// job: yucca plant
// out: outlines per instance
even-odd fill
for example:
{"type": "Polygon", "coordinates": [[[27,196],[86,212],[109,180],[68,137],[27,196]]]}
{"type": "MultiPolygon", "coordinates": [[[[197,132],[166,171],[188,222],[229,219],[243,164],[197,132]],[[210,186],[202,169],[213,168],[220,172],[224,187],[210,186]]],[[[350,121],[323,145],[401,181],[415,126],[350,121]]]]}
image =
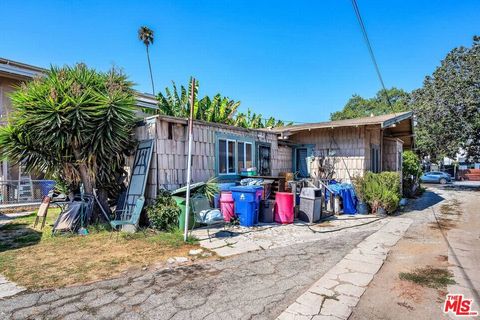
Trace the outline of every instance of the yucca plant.
{"type": "Polygon", "coordinates": [[[0,155],[18,163],[23,162],[28,172],[41,172],[49,176],[64,180],[71,189],[78,188],[81,182],[87,193],[92,193],[94,188],[102,190],[114,190],[116,185],[115,180],[124,163],[124,154],[134,146],[133,130],[136,119],[134,112],[134,97],[131,83],[123,73],[115,69],[105,72],[98,72],[81,63],[72,67],[66,66],[61,68],[53,67],[43,76],[21,86],[11,96],[14,111],[10,116],[8,125],[0,129],[0,155]]]}

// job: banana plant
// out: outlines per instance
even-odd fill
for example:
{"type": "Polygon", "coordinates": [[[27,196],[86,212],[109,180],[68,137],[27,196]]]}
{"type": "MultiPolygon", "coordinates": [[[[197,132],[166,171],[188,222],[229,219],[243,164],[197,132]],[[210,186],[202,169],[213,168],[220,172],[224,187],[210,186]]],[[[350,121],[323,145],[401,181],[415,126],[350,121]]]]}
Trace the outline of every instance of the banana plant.
{"type": "MultiPolygon", "coordinates": [[[[246,113],[238,112],[241,102],[233,100],[218,93],[212,97],[206,96],[198,98],[199,85],[196,81],[194,108],[194,119],[237,126],[247,128],[266,128],[284,126],[285,123],[272,117],[264,121],[262,114],[253,113],[249,108],[246,113]]],[[[179,90],[174,82],[172,82],[172,88],[165,88],[165,93],[159,93],[157,97],[159,106],[158,113],[160,114],[184,118],[188,118],[190,109],[189,104],[189,98],[191,87],[191,82],[190,80],[188,89],[182,85],[179,90]]]]}

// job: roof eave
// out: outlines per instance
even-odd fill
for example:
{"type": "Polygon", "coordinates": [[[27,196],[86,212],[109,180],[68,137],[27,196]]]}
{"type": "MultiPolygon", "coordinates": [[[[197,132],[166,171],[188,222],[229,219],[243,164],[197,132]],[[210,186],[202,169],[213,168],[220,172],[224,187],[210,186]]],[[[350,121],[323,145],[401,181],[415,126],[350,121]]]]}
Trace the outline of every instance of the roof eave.
{"type": "Polygon", "coordinates": [[[382,123],[381,124],[381,128],[387,128],[399,122],[403,121],[412,117],[413,113],[411,110],[410,112],[409,112],[396,116],[393,118],[387,120],[382,123]]]}

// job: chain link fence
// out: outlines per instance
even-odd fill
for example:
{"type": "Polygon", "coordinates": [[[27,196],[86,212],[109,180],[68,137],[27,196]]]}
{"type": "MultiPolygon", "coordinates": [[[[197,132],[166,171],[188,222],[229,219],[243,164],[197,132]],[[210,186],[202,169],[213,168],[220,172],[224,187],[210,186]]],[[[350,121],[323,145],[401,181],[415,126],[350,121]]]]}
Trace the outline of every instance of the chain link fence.
{"type": "Polygon", "coordinates": [[[55,186],[55,182],[51,180],[33,180],[27,179],[25,180],[0,180],[0,204],[24,204],[40,202],[55,186]]]}

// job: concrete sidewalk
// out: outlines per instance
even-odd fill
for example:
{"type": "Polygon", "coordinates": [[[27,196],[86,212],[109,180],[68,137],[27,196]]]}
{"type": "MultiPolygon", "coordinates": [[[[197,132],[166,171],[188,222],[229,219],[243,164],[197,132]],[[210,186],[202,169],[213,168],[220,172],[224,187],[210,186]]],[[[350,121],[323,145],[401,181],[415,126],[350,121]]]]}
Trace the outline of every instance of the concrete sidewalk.
{"type": "Polygon", "coordinates": [[[320,223],[310,224],[300,221],[295,221],[295,223],[282,225],[273,223],[269,224],[260,224],[256,227],[246,228],[237,226],[224,228],[220,227],[210,229],[211,238],[209,240],[206,228],[194,229],[192,233],[196,238],[200,239],[200,245],[203,247],[213,251],[218,255],[224,257],[235,255],[258,250],[265,250],[286,247],[296,244],[307,243],[317,241],[327,241],[331,238],[333,234],[340,236],[352,231],[352,228],[359,231],[366,230],[377,230],[388,221],[385,219],[380,219],[374,215],[340,215],[324,221],[320,223]]]}
{"type": "Polygon", "coordinates": [[[395,245],[412,223],[412,219],[400,218],[391,218],[382,228],[361,242],[348,254],[334,266],[280,315],[277,319],[281,320],[300,319],[304,320],[323,319],[347,319],[360,299],[366,288],[383,264],[391,247],[395,245]]]}

